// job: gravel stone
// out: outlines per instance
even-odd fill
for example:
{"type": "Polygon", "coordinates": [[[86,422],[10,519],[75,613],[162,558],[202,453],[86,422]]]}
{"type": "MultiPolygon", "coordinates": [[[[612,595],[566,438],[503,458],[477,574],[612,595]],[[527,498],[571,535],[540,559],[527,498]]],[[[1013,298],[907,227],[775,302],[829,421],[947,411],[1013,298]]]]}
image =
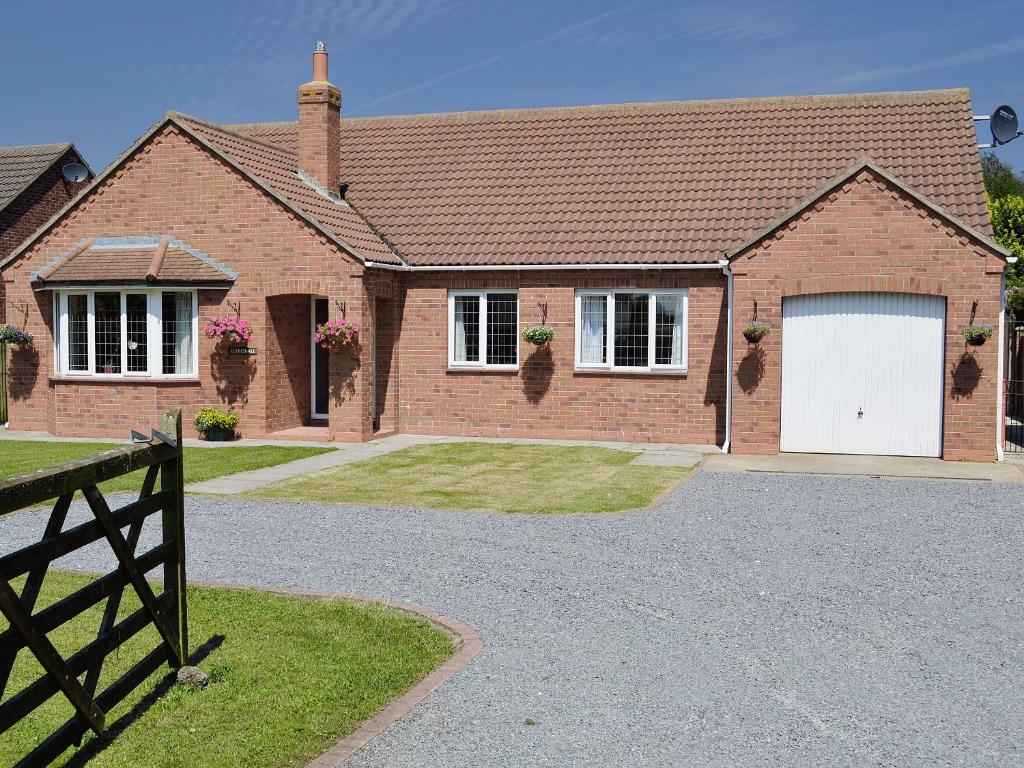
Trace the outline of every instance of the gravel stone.
{"type": "MultiPolygon", "coordinates": [[[[348,765],[358,768],[517,766],[1010,766],[1024,763],[1024,620],[1021,597],[1024,532],[1016,485],[859,477],[698,473],[658,509],[613,515],[549,517],[367,508],[190,496],[187,501],[188,562],[191,578],[239,584],[332,590],[414,602],[467,622],[485,638],[483,652],[413,712],[353,756],[348,765]]],[[[40,536],[46,515],[26,512],[0,521],[0,540],[7,551],[40,536]]],[[[99,546],[57,564],[94,569],[112,561],[99,546]]],[[[144,547],[154,544],[155,525],[143,532],[144,547]]]]}

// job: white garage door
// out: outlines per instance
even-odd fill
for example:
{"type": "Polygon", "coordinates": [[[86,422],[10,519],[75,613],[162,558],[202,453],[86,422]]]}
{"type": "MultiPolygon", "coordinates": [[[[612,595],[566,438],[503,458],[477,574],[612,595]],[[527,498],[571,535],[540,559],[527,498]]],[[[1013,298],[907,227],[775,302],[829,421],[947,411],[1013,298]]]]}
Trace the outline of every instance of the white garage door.
{"type": "Polygon", "coordinates": [[[941,456],[942,432],[945,302],[942,297],[887,293],[838,293],[789,297],[783,303],[781,451],[922,456],[941,456]]]}

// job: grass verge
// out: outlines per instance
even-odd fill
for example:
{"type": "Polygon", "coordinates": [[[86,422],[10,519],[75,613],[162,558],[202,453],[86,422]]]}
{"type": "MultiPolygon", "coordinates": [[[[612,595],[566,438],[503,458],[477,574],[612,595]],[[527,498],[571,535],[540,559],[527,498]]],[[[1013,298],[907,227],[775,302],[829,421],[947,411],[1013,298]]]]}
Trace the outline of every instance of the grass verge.
{"type": "MultiPolygon", "coordinates": [[[[184,450],[185,484],[194,483],[222,476],[285,463],[335,450],[329,447],[259,446],[211,448],[191,447],[186,446],[184,450]]],[[[124,446],[112,443],[2,440],[0,444],[0,478],[13,476],[124,446]]],[[[101,488],[106,491],[137,490],[141,485],[146,470],[141,470],[104,483],[101,488]]]]}
{"type": "Polygon", "coordinates": [[[393,507],[417,507],[523,513],[610,512],[646,506],[690,472],[685,468],[631,465],[636,453],[602,448],[478,443],[446,443],[409,448],[374,459],[290,479],[245,494],[250,497],[393,507]]]}
{"type": "MultiPolygon", "coordinates": [[[[387,607],[338,599],[304,598],[225,588],[193,587],[189,589],[190,634],[193,648],[205,644],[213,649],[197,664],[210,675],[210,684],[201,691],[172,686],[108,744],[88,736],[81,749],[70,748],[55,765],[97,768],[277,768],[302,765],[344,736],[446,660],[454,652],[451,636],[425,621],[387,607]]],[[[0,765],[11,765],[71,716],[73,708],[57,695],[0,738],[0,765]]],[[[107,659],[99,691],[159,643],[156,631],[150,626],[107,659]]],[[[77,649],[94,639],[104,603],[48,635],[63,654],[77,649]]],[[[53,571],[47,577],[39,608],[89,582],[87,576],[53,571]]],[[[108,715],[107,722],[115,726],[159,684],[167,669],[162,668],[108,715]]],[[[39,665],[25,649],[19,655],[8,690],[8,697],[42,673],[39,665]]],[[[121,616],[138,609],[139,603],[130,589],[121,608],[121,616]]]]}

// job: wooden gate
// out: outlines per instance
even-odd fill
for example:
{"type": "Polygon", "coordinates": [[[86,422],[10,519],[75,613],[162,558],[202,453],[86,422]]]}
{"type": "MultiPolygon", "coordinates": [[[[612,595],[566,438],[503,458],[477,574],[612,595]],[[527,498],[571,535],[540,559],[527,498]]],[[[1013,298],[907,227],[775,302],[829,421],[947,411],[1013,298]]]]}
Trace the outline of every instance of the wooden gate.
{"type": "Polygon", "coordinates": [[[0,636],[0,699],[4,694],[17,653],[27,647],[46,673],[0,704],[0,736],[56,693],[63,693],[78,713],[23,758],[19,765],[47,765],[89,730],[103,734],[106,714],[166,661],[175,669],[185,664],[188,650],[186,596],[181,411],[171,408],[151,441],[101,453],[92,457],[0,481],[0,515],[55,500],[42,540],[0,557],[0,609],[11,625],[0,636]],[[118,568],[38,612],[33,611],[50,562],[104,538],[118,560],[118,568]],[[155,625],[162,642],[101,692],[95,692],[105,658],[149,625],[155,625]],[[105,599],[105,606],[96,639],[66,658],[59,653],[46,635],[105,599]],[[138,499],[112,511],[97,484],[105,481],[148,466],[138,499]],[[143,553],[135,554],[145,520],[159,511],[162,518],[162,543],[143,553]],[[81,490],[95,519],[65,530],[64,526],[75,492],[81,490]],[[117,622],[121,598],[129,584],[137,594],[143,607],[117,622]],[[157,595],[144,575],[162,564],[162,590],[157,595]],[[13,589],[10,581],[27,574],[20,596],[13,589]]]}

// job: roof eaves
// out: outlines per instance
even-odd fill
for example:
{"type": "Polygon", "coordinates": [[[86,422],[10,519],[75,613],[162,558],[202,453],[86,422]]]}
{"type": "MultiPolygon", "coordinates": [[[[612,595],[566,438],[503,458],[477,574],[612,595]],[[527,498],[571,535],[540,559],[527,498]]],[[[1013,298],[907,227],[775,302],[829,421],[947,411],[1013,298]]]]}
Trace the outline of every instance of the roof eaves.
{"type": "Polygon", "coordinates": [[[868,170],[885,180],[938,216],[1005,258],[1012,256],[1011,252],[961,219],[948,212],[908,186],[888,172],[876,165],[870,157],[864,156],[848,169],[824,184],[776,219],[737,246],[726,252],[725,258],[730,261],[753,245],[771,235],[819,200],[864,170],[868,170]]]}

